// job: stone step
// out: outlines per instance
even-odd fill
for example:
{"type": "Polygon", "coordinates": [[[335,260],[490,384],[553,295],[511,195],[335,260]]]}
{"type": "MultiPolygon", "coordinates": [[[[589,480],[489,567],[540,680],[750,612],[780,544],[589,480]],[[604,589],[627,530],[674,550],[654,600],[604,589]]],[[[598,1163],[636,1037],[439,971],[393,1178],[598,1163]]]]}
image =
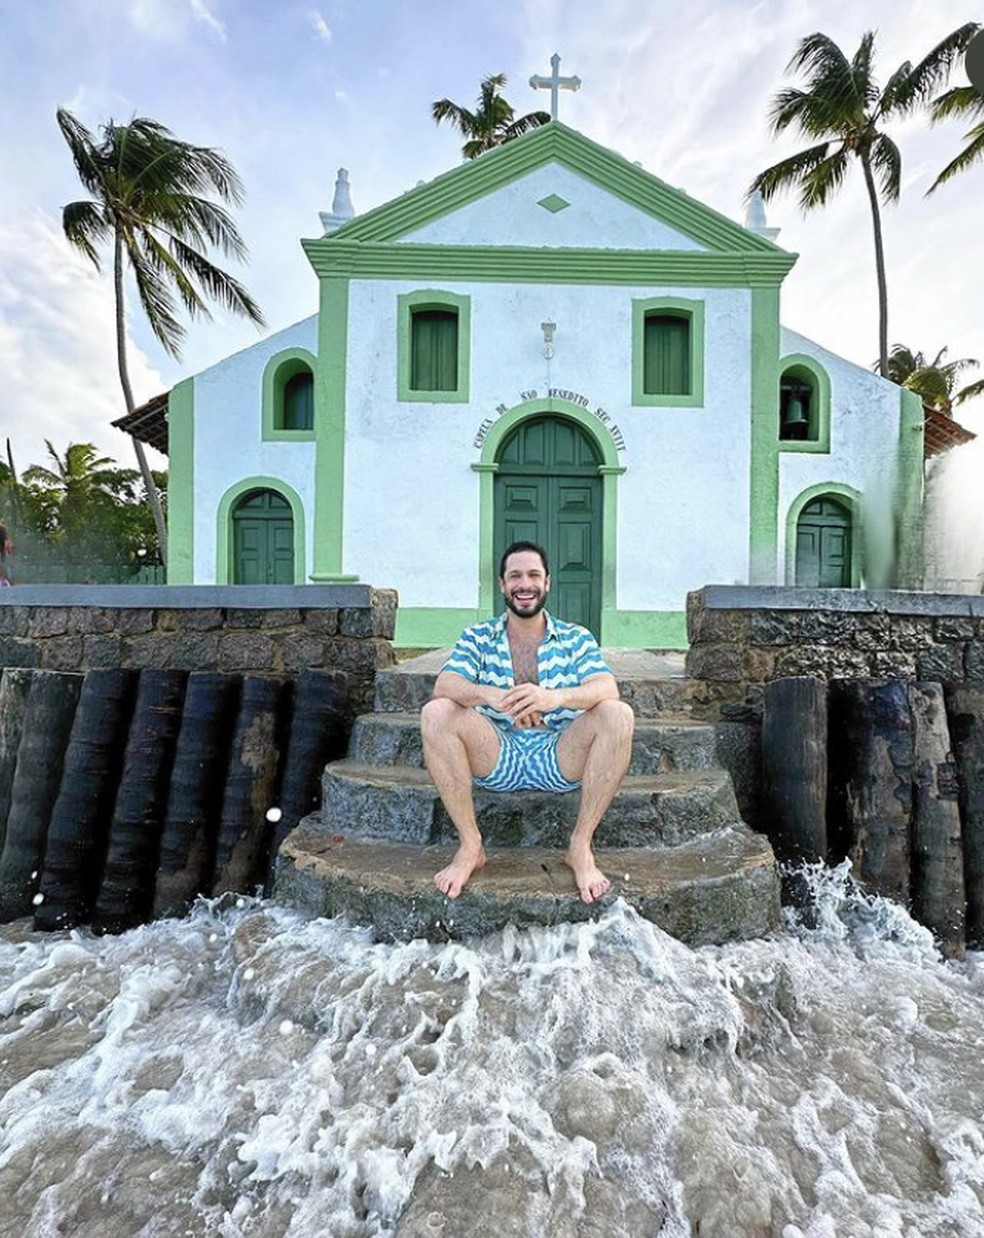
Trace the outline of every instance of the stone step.
{"type": "Polygon", "coordinates": [[[496,932],[511,924],[522,927],[584,921],[597,916],[614,898],[624,898],[646,919],[692,946],[758,937],[776,929],[780,920],[779,885],[768,840],[740,825],[660,850],[641,849],[597,850],[598,864],[613,880],[613,891],[597,904],[585,905],[577,896],[572,876],[558,851],[535,848],[490,850],[488,865],[476,873],[458,900],[449,900],[433,886],[433,875],[448,862],[454,848],[324,836],[303,824],[284,841],[277,860],[274,897],[310,915],[331,917],[342,913],[371,926],[378,940],[401,941],[421,937],[442,941],[496,932]]]}
{"type": "MultiPolygon", "coordinates": [[[[632,705],[638,718],[655,718],[667,715],[689,715],[701,690],[700,682],[687,677],[684,667],[684,654],[672,652],[659,654],[644,650],[604,649],[603,653],[618,681],[622,697],[632,705]]],[[[377,671],[374,707],[375,712],[415,712],[430,698],[437,674],[451,650],[444,647],[377,671]]]]}
{"type": "MultiPolygon", "coordinates": [[[[644,718],[637,720],[629,775],[641,775],[686,770],[708,769],[716,765],[714,728],[709,724],[698,723],[689,718],[668,716],[661,719],[644,718]]],[[[359,764],[422,767],[423,762],[418,713],[385,712],[359,716],[354,724],[348,754],[351,759],[359,764]]]]}
{"type": "MultiPolygon", "coordinates": [[[[323,834],[350,833],[423,845],[453,839],[456,834],[427,771],[418,768],[370,766],[347,760],[329,764],[324,771],[320,817],[323,834]]],[[[740,817],[730,776],[722,770],[703,770],[626,777],[595,835],[598,847],[670,846],[739,821],[740,817]]],[[[477,791],[474,802],[485,841],[494,846],[565,847],[575,821],[580,795],[530,791],[502,793],[477,791]]]]}

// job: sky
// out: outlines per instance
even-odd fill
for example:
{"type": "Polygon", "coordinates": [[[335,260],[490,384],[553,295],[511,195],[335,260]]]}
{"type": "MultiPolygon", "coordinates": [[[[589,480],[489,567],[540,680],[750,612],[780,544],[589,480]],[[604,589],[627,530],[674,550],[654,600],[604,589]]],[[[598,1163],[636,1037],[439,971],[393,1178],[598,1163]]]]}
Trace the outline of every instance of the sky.
{"type": "MultiPolygon", "coordinates": [[[[220,148],[240,172],[247,198],[234,215],[250,253],[248,266],[230,265],[259,303],[272,333],[316,312],[318,284],[298,242],[321,233],[318,211],[330,210],[337,168],[347,167],[357,214],[380,204],[460,163],[460,137],[431,119],[431,103],[442,96],[472,107],[483,76],[506,73],[505,95],[519,114],[549,106],[549,94],[528,87],[530,74],[548,74],[554,51],[583,87],[560,97],[560,120],[739,222],[745,193],[755,173],[807,144],[795,135],[771,137],[767,109],[776,90],[795,83],[785,68],[800,38],[820,29],[852,55],[866,29],[877,30],[877,74],[883,82],[904,59],[917,60],[950,31],[984,13],[955,0],[689,0],[686,5],[644,0],[354,0],[0,0],[0,439],[10,438],[18,471],[45,458],[45,438],[61,453],[69,442],[88,441],[124,464],[133,461],[130,439],[109,424],[124,411],[116,373],[110,267],[98,272],[70,248],[61,231],[61,207],[85,195],[54,117],[65,106],[94,133],[105,121],[152,117],[187,142],[220,148]]],[[[889,129],[903,151],[902,201],[883,212],[890,303],[889,343],[984,360],[984,163],[927,198],[924,191],[962,145],[963,128],[911,119],[889,129]]],[[[782,323],[859,364],[870,367],[877,355],[877,309],[870,215],[860,171],[854,171],[829,207],[803,216],[792,194],[768,204],[769,224],[782,228],[777,243],[800,255],[782,290],[782,323]]],[[[213,319],[191,321],[179,362],[162,352],[131,297],[127,326],[134,393],[139,403],[258,340],[257,328],[216,308],[213,319]]],[[[984,408],[967,405],[959,419],[984,432],[984,408]]],[[[962,64],[951,83],[967,84],[962,64]]]]}

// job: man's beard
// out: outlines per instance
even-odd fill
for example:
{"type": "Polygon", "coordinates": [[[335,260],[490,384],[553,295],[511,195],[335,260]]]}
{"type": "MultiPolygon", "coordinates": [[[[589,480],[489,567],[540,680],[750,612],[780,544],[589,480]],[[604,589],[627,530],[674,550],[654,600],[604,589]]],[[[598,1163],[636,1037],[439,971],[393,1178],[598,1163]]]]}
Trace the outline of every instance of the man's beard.
{"type": "Polygon", "coordinates": [[[546,602],[546,592],[541,592],[535,601],[525,606],[518,605],[514,600],[511,594],[504,594],[504,600],[508,609],[521,618],[529,618],[534,617],[542,611],[546,602]]]}

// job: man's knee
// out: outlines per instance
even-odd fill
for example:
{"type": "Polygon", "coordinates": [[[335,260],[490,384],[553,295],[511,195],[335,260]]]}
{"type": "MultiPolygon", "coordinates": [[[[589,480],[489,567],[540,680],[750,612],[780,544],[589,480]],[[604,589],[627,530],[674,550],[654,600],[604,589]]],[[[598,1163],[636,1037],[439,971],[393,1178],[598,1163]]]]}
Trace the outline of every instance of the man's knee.
{"type": "Polygon", "coordinates": [[[428,739],[445,732],[449,729],[453,729],[458,719],[464,716],[465,712],[464,708],[448,698],[434,698],[425,703],[422,707],[420,713],[420,722],[422,737],[428,739]]]}
{"type": "Polygon", "coordinates": [[[603,700],[593,707],[591,714],[596,718],[599,729],[612,733],[621,738],[631,738],[634,730],[635,717],[632,708],[625,702],[621,700],[603,700]]]}

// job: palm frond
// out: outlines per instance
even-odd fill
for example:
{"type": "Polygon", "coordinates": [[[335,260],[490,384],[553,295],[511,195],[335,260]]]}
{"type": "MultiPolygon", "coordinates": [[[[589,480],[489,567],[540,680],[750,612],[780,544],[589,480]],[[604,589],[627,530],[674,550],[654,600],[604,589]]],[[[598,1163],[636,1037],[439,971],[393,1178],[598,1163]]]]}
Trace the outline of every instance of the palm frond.
{"type": "Polygon", "coordinates": [[[873,31],[867,31],[862,37],[857,51],[851,61],[851,78],[854,91],[854,97],[859,105],[866,110],[877,104],[879,97],[879,90],[874,75],[874,41],[875,35],[873,31]]]}
{"type": "Polygon", "coordinates": [[[965,386],[954,397],[954,404],[961,404],[972,398],[984,396],[984,379],[981,379],[965,386]]]}
{"type": "Polygon", "coordinates": [[[886,134],[882,133],[874,139],[870,149],[870,158],[872,167],[880,184],[882,194],[886,201],[897,201],[900,195],[901,181],[901,154],[897,146],[886,134]]]}
{"type": "MultiPolygon", "coordinates": [[[[759,174],[751,183],[749,194],[759,190],[767,201],[785,189],[796,187],[801,189],[800,205],[809,210],[804,199],[808,197],[812,199],[816,194],[809,187],[821,167],[831,158],[828,154],[831,143],[825,142],[788,157],[759,174]]],[[[811,200],[810,206],[820,204],[811,200]]],[[[821,173],[821,179],[825,179],[825,174],[821,173]]]]}
{"type": "Polygon", "coordinates": [[[968,22],[953,31],[937,44],[914,67],[906,61],[889,80],[882,95],[880,115],[905,114],[928,103],[931,95],[945,84],[958,58],[962,56],[971,40],[981,27],[977,22],[968,22]]]}
{"type": "Polygon", "coordinates": [[[549,112],[537,111],[525,115],[516,119],[509,124],[504,132],[504,140],[510,140],[527,132],[550,122],[551,118],[549,112]]]}
{"type": "Polygon", "coordinates": [[[931,123],[937,123],[952,117],[966,118],[984,113],[984,95],[973,86],[959,86],[949,90],[932,102],[930,113],[931,123]]]}
{"type": "Polygon", "coordinates": [[[959,154],[944,167],[927,192],[927,196],[958,174],[966,170],[976,163],[984,159],[984,120],[972,129],[964,136],[968,143],[959,154]]]}
{"type": "Polygon", "coordinates": [[[179,269],[191,272],[209,299],[216,301],[235,313],[247,318],[260,326],[264,325],[264,319],[260,310],[241,283],[222,269],[212,263],[194,248],[186,245],[178,238],[172,238],[170,247],[172,257],[179,269]]]}
{"type": "Polygon", "coordinates": [[[128,257],[140,302],[152,331],[167,353],[174,358],[180,357],[180,347],[186,333],[185,328],[177,318],[175,302],[162,271],[167,269],[132,241],[127,247],[128,257]]]}
{"type": "Polygon", "coordinates": [[[97,269],[102,269],[97,244],[103,243],[111,237],[112,230],[101,209],[96,202],[79,201],[66,205],[63,209],[62,221],[64,233],[70,244],[90,260],[97,269]]]}
{"type": "Polygon", "coordinates": [[[101,187],[103,171],[95,140],[90,131],[67,110],[59,108],[56,112],[56,121],[69,147],[78,176],[83,186],[97,197],[101,187]]]}

